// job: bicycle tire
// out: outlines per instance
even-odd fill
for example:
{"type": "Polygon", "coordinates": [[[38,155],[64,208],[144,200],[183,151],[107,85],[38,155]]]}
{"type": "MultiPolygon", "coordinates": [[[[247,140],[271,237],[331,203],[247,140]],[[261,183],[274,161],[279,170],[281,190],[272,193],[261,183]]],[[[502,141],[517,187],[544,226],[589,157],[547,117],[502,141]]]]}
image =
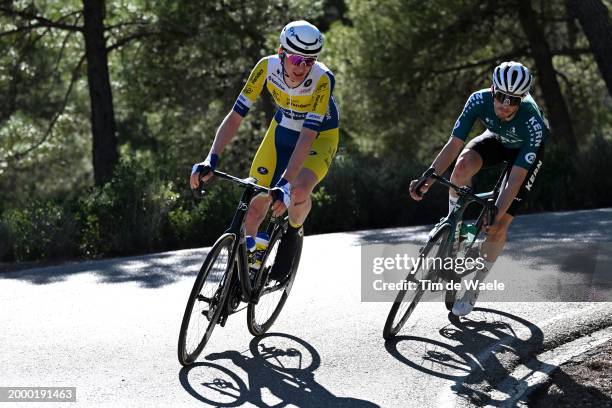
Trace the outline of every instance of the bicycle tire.
{"type": "MultiPolygon", "coordinates": [[[[409,292],[407,287],[400,290],[388,314],[383,331],[383,336],[386,341],[393,338],[402,328],[414,310],[425,291],[420,284],[417,289],[409,292]],[[412,299],[409,301],[407,296],[412,295],[412,299]],[[408,307],[404,307],[407,303],[408,307]]],[[[450,232],[450,226],[446,224],[438,229],[420,252],[419,256],[426,258],[434,247],[439,244],[435,257],[442,257],[446,249],[446,241],[450,232]]],[[[421,282],[416,277],[416,273],[410,272],[405,281],[421,282]]],[[[436,271],[427,271],[424,277],[436,281],[436,276],[431,275],[436,271]]]]}
{"type": "MultiPolygon", "coordinates": [[[[247,326],[250,333],[254,336],[260,336],[267,332],[279,315],[289,295],[298,269],[302,251],[303,237],[300,237],[297,250],[292,264],[291,271],[286,281],[281,283],[275,291],[268,292],[271,294],[282,291],[282,292],[275,303],[274,299],[271,303],[273,307],[267,306],[267,310],[272,309],[272,312],[268,314],[266,318],[258,319],[258,311],[264,309],[266,293],[262,294],[257,304],[253,303],[249,303],[247,307],[247,326]]],[[[262,269],[259,275],[258,279],[263,279],[270,271],[276,256],[275,253],[271,263],[268,263],[273,252],[282,237],[282,228],[278,228],[274,232],[271,238],[265,258],[262,261],[262,269]]],[[[266,282],[264,284],[264,291],[266,290],[265,286],[266,282]]],[[[259,283],[255,287],[259,287],[259,283]]]]}
{"type": "MultiPolygon", "coordinates": [[[[195,361],[208,341],[219,318],[229,292],[231,277],[230,268],[235,262],[235,257],[233,253],[233,247],[236,239],[234,234],[226,233],[218,239],[209,252],[197,276],[189,296],[183,317],[178,340],[178,358],[181,365],[188,366],[195,361]],[[208,302],[209,306],[207,319],[209,324],[201,337],[199,327],[195,338],[198,343],[191,351],[187,350],[190,331],[190,324],[194,315],[194,309],[201,302],[208,302]],[[228,253],[225,267],[218,273],[210,273],[224,250],[228,253]],[[206,282],[214,278],[218,279],[218,285],[212,290],[205,292],[207,296],[200,294],[206,282]],[[210,303],[214,301],[214,309],[211,314],[210,303]]],[[[198,310],[199,317],[204,318],[205,310],[198,310]]]]}

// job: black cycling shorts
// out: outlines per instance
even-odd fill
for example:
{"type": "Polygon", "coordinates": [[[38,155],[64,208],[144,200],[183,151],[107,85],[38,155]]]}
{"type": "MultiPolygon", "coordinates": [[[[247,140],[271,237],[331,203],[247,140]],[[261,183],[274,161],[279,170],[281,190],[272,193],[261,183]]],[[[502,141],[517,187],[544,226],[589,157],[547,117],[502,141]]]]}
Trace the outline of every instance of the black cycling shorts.
{"type": "MultiPolygon", "coordinates": [[[[486,130],[484,133],[474,138],[466,145],[466,149],[472,150],[478,153],[481,157],[483,161],[483,168],[494,166],[504,162],[513,164],[521,148],[513,149],[504,147],[496,134],[486,130]]],[[[542,143],[537,151],[535,160],[529,169],[526,177],[520,189],[507,212],[510,216],[515,216],[526,198],[533,188],[534,183],[543,163],[544,149],[544,143],[542,143]]],[[[512,167],[507,168],[506,180],[512,167]]]]}

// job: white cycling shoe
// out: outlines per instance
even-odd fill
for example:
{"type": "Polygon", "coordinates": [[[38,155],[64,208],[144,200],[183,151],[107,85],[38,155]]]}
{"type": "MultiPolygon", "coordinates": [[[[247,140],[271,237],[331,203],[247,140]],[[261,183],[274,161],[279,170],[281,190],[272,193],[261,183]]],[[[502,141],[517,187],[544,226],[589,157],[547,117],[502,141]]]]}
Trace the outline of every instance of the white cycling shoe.
{"type": "Polygon", "coordinates": [[[456,316],[464,316],[470,313],[473,309],[475,305],[477,299],[479,295],[479,289],[475,289],[473,290],[467,290],[460,299],[456,300],[454,304],[452,309],[452,313],[456,316]]]}
{"type": "MultiPolygon", "coordinates": [[[[480,289],[467,289],[461,298],[456,300],[453,305],[452,312],[455,316],[464,316],[470,313],[473,309],[479,295],[480,289]]],[[[474,278],[474,280],[479,282],[483,282],[489,271],[486,268],[482,270],[477,272],[474,278]]]]}

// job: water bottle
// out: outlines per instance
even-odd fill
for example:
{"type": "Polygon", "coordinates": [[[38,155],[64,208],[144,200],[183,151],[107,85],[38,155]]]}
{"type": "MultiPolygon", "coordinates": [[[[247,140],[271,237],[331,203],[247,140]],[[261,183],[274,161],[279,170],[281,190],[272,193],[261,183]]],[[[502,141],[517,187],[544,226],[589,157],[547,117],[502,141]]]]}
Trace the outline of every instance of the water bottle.
{"type": "Polygon", "coordinates": [[[475,239],[476,233],[476,227],[474,224],[462,223],[460,230],[458,242],[458,248],[456,252],[458,258],[465,258],[467,254],[467,249],[471,246],[475,239]]]}
{"type": "Polygon", "coordinates": [[[468,244],[472,243],[475,237],[477,231],[476,226],[475,224],[462,223],[460,230],[460,241],[462,241],[468,244]]]}

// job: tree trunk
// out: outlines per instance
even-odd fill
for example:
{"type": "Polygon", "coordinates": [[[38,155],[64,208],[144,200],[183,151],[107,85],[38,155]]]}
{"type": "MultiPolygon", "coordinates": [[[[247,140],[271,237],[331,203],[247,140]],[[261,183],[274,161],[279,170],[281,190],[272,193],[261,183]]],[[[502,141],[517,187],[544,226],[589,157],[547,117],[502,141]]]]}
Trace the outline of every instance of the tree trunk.
{"type": "Polygon", "coordinates": [[[104,15],[105,7],[104,0],[83,0],[84,8],[84,34],[86,50],[88,82],[91,106],[91,124],[93,139],[93,164],[95,185],[99,186],[110,180],[114,169],[118,161],[117,139],[115,134],[116,128],[108,67],[107,52],[104,35],[104,15]]]}
{"type": "Polygon", "coordinates": [[[612,95],[612,26],[610,22],[608,10],[601,0],[570,0],[569,4],[571,11],[578,20],[589,42],[596,61],[602,76],[606,84],[609,94],[612,95]]]}
{"type": "Polygon", "coordinates": [[[552,60],[552,55],[542,29],[538,22],[530,0],[518,0],[518,9],[520,22],[528,40],[532,57],[534,58],[538,74],[538,82],[542,89],[543,96],[545,103],[548,116],[550,120],[552,137],[567,147],[576,148],[576,142],[567,106],[564,99],[556,74],[552,60]]]}

